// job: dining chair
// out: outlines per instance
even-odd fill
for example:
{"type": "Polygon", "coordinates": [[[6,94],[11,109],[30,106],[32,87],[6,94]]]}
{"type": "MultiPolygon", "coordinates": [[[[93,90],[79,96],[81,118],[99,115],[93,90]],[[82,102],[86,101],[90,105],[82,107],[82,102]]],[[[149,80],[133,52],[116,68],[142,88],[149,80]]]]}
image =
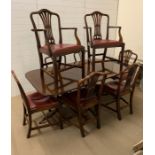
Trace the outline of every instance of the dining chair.
{"type": "MultiPolygon", "coordinates": [[[[135,63],[136,63],[138,56],[138,55],[131,50],[129,49],[125,50],[124,51],[123,58],[124,56],[123,61],[123,66],[126,67],[135,63]]],[[[120,78],[120,75],[116,75],[111,78],[115,79],[120,78]]],[[[121,60],[121,57],[122,51],[120,51],[118,59],[121,60]]]]}
{"type": "MultiPolygon", "coordinates": [[[[123,60],[123,65],[128,66],[128,65],[132,65],[132,64],[136,63],[138,56],[138,55],[131,50],[129,49],[125,50],[124,50],[123,54],[124,52],[123,57],[124,57],[123,60]]],[[[122,50],[121,52],[120,50],[119,57],[120,62],[121,60],[122,50]]]]}
{"type": "Polygon", "coordinates": [[[65,93],[62,95],[61,102],[67,105],[68,106],[75,112],[78,119],[80,131],[82,137],[85,137],[85,134],[84,127],[83,127],[87,122],[84,117],[87,111],[88,113],[89,109],[93,114],[93,119],[94,121],[94,116],[97,123],[97,128],[99,129],[101,125],[100,122],[100,105],[99,98],[100,100],[100,95],[102,92],[102,87],[104,83],[106,75],[107,74],[105,74],[101,72],[93,72],[91,73],[82,79],[77,82],[77,89],[74,91],[67,93],[65,93]],[[100,80],[101,82],[100,88],[97,92],[96,89],[96,83],[98,82],[99,78],[100,77],[102,78],[100,80]],[[91,109],[92,109],[95,108],[95,112],[92,112],[91,109]]]}
{"type": "MultiPolygon", "coordinates": [[[[86,33],[87,46],[88,54],[88,71],[90,71],[90,64],[92,67],[92,71],[95,71],[95,63],[97,62],[95,59],[96,56],[101,56],[102,54],[102,58],[101,62],[103,63],[103,70],[104,68],[104,63],[107,53],[107,49],[109,48],[113,48],[120,47],[122,52],[123,50],[124,51],[125,44],[123,41],[122,35],[121,32],[121,27],[119,26],[110,26],[110,18],[108,14],[105,14],[98,11],[94,11],[94,12],[85,15],[84,18],[86,33]],[[119,40],[111,40],[109,36],[110,36],[110,30],[112,29],[117,30],[118,28],[118,32],[119,40]],[[103,49],[105,50],[101,53],[96,53],[96,49],[97,51],[99,49],[103,49]],[[105,31],[104,33],[103,29],[105,25],[105,31]],[[90,21],[92,21],[93,25],[92,25],[90,21]],[[92,61],[92,63],[90,62],[92,61]],[[91,59],[92,57],[92,60],[91,59]]],[[[123,51],[120,59],[121,64],[123,61],[123,51]]],[[[122,70],[122,65],[120,66],[120,70],[122,70]]]]}
{"type": "Polygon", "coordinates": [[[44,96],[38,92],[36,92],[26,95],[26,94],[14,71],[13,70],[11,71],[14,78],[20,91],[21,96],[23,101],[23,125],[26,125],[26,121],[28,123],[28,127],[27,138],[30,138],[31,134],[31,131],[34,130],[42,128],[51,126],[56,124],[60,124],[60,127],[62,130],[63,126],[60,113],[59,113],[60,109],[60,105],[59,103],[54,97],[50,96],[44,96]],[[43,112],[47,110],[57,110],[59,114],[59,118],[59,122],[54,124],[55,123],[51,123],[46,116],[47,115],[43,112]],[[33,127],[32,125],[33,121],[32,116],[34,113],[39,113],[37,112],[42,112],[43,116],[44,114],[44,119],[48,120],[47,121],[47,123],[43,124],[40,125],[39,123],[35,124],[37,125],[33,127]]]}
{"type": "Polygon", "coordinates": [[[129,66],[123,71],[118,74],[118,75],[120,78],[112,80],[108,82],[105,82],[103,94],[104,98],[107,94],[108,95],[112,96],[112,100],[107,102],[105,100],[101,105],[117,113],[117,116],[120,121],[122,119],[121,112],[122,109],[128,106],[130,110],[130,114],[134,113],[133,112],[133,97],[135,89],[137,77],[138,77],[140,66],[139,64],[134,64],[130,66],[129,66]],[[123,96],[128,94],[129,96],[129,101],[126,100],[128,99],[123,98],[125,97],[123,96]],[[116,107],[116,108],[111,106],[112,103],[115,103],[116,107]],[[122,102],[120,101],[122,101],[126,104],[122,106],[122,102]]]}
{"type": "Polygon", "coordinates": [[[51,63],[53,66],[53,70],[52,74],[55,80],[55,86],[57,91],[58,88],[59,72],[64,71],[70,69],[74,67],[81,68],[82,72],[82,77],[84,77],[85,73],[84,60],[85,62],[85,50],[84,46],[82,46],[77,34],[77,28],[73,27],[63,27],[61,26],[61,22],[59,14],[56,13],[46,9],[41,9],[38,11],[31,12],[30,17],[33,27],[32,31],[34,32],[36,39],[39,58],[40,64],[40,68],[42,69],[48,67],[51,63]],[[75,37],[71,38],[76,40],[76,44],[66,43],[63,42],[63,38],[62,31],[64,31],[65,30],[71,30],[75,33],[74,34],[75,37]],[[81,53],[81,62],[77,63],[67,63],[67,59],[66,56],[70,54],[76,55],[75,54],[77,53],[81,53]],[[41,39],[41,36],[40,31],[43,35],[41,39]]]}

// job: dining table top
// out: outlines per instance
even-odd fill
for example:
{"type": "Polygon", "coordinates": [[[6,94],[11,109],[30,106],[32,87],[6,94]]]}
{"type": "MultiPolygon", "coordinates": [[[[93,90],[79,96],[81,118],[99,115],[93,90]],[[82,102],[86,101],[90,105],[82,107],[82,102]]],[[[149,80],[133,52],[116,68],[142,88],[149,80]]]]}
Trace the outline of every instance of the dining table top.
{"type": "MultiPolygon", "coordinates": [[[[59,72],[58,88],[56,92],[56,90],[54,86],[54,78],[52,72],[52,68],[49,67],[49,68],[42,70],[44,69],[35,69],[27,72],[25,75],[26,78],[36,90],[37,91],[44,95],[51,95],[56,96],[68,91],[72,91],[77,88],[77,81],[81,79],[82,78],[81,69],[77,68],[73,68],[65,71],[59,72]]],[[[114,62],[110,61],[111,62],[105,62],[104,65],[104,72],[108,74],[107,78],[111,77],[119,73],[120,69],[120,65],[118,62],[114,62]]],[[[102,71],[102,65],[99,63],[97,63],[95,67],[96,67],[95,71],[102,71]]],[[[86,75],[88,74],[87,72],[86,75]]]]}

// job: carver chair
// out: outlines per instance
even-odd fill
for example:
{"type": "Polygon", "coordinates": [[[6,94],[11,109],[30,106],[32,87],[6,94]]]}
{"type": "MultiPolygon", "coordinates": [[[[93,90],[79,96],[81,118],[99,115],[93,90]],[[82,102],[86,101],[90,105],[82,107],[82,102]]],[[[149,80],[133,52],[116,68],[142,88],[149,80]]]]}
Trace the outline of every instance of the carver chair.
{"type": "Polygon", "coordinates": [[[55,85],[56,91],[58,87],[59,73],[59,72],[64,71],[70,69],[74,67],[77,67],[82,69],[82,77],[84,77],[85,73],[84,65],[85,57],[84,59],[85,54],[84,53],[85,51],[84,46],[82,46],[79,39],[77,35],[77,28],[69,27],[62,27],[61,25],[60,16],[56,13],[46,9],[41,9],[41,10],[33,12],[30,14],[30,18],[33,26],[32,30],[35,34],[37,45],[38,52],[40,64],[40,68],[42,69],[48,67],[51,63],[53,66],[53,71],[51,71],[53,76],[55,80],[55,85]],[[62,32],[62,31],[66,30],[73,30],[75,36],[76,44],[67,43],[63,43],[62,32]],[[75,54],[77,53],[81,53],[81,62],[77,64],[78,63],[67,63],[66,60],[66,56],[70,54],[75,54]],[[42,32],[44,38],[39,37],[42,35],[38,32],[42,32]],[[42,41],[43,38],[45,41],[42,41]]]}
{"type": "MultiPolygon", "coordinates": [[[[76,90],[68,93],[63,94],[62,97],[61,101],[70,107],[77,115],[78,120],[81,133],[81,136],[84,137],[85,135],[84,127],[83,127],[87,122],[84,117],[87,111],[88,113],[89,109],[93,114],[97,123],[97,128],[99,129],[101,125],[100,124],[100,105],[99,98],[100,100],[100,95],[102,92],[102,87],[104,83],[106,75],[106,74],[99,72],[92,72],[84,78],[78,81],[76,90]],[[96,91],[96,84],[99,79],[99,77],[101,77],[100,81],[101,81],[100,89],[97,89],[100,91],[96,91]],[[91,109],[92,109],[94,108],[95,112],[92,112],[91,109]]],[[[91,118],[89,121],[92,120],[91,118]]]]}
{"type": "Polygon", "coordinates": [[[128,106],[130,110],[130,114],[134,113],[133,112],[133,97],[136,84],[136,81],[139,73],[140,65],[138,64],[134,64],[130,66],[129,66],[123,71],[119,74],[117,75],[121,78],[115,79],[113,80],[106,83],[105,82],[103,94],[105,98],[106,95],[108,95],[112,96],[113,99],[110,101],[102,103],[102,107],[103,106],[117,113],[117,116],[120,121],[122,118],[121,113],[121,109],[122,109],[128,106]],[[124,95],[126,95],[129,94],[129,103],[124,97],[124,95]],[[116,108],[112,107],[111,104],[115,102],[116,108]],[[121,106],[122,100],[125,104],[126,102],[125,106],[121,106]]]}
{"type": "MultiPolygon", "coordinates": [[[[128,65],[132,65],[132,64],[136,63],[138,56],[138,55],[131,50],[129,49],[125,50],[124,49],[123,55],[124,59],[123,57],[123,65],[128,66],[128,65]]],[[[120,50],[119,57],[120,62],[121,60],[122,50],[121,52],[120,50]]]]}
{"type": "MultiPolygon", "coordinates": [[[[124,50],[123,54],[124,52],[123,57],[124,57],[123,60],[123,66],[126,67],[130,65],[134,65],[132,64],[136,63],[138,56],[138,55],[129,49],[125,50],[124,50]]],[[[111,77],[114,79],[120,78],[120,75],[116,75],[116,76],[111,77]]],[[[121,60],[121,57],[122,51],[120,51],[118,59],[121,60]]]]}
{"type": "MultiPolygon", "coordinates": [[[[104,62],[106,58],[108,48],[113,48],[120,47],[122,52],[124,49],[125,44],[123,43],[123,39],[121,33],[121,27],[119,26],[110,26],[110,18],[108,14],[105,14],[98,11],[94,11],[94,12],[85,15],[84,18],[86,33],[87,46],[88,54],[88,72],[90,72],[90,67],[92,67],[92,71],[95,71],[95,64],[97,61],[95,60],[96,56],[101,56],[102,54],[102,60],[101,60],[103,67],[103,71],[104,69],[104,62]],[[110,34],[110,29],[118,29],[119,40],[112,40],[109,38],[110,34]],[[105,50],[101,53],[96,53],[96,49],[97,51],[99,49],[103,49],[105,50]],[[104,35],[102,30],[104,26],[105,25],[106,26],[105,30],[105,34],[104,35]],[[93,22],[93,26],[89,26],[91,25],[90,20],[93,22]],[[102,25],[103,23],[104,25],[102,25]],[[92,48],[92,52],[91,50],[92,48]],[[92,63],[90,62],[92,61],[92,63]],[[91,59],[92,57],[92,60],[91,59]]],[[[123,51],[120,60],[120,72],[122,69],[123,55],[123,51]]]]}
{"type": "Polygon", "coordinates": [[[38,92],[36,92],[26,95],[26,94],[15,73],[12,70],[12,74],[15,80],[20,91],[21,96],[23,101],[23,125],[26,125],[26,121],[28,123],[28,127],[27,138],[30,138],[31,134],[31,131],[34,130],[42,128],[51,126],[53,125],[60,124],[60,127],[62,130],[63,126],[61,119],[61,115],[59,114],[59,122],[54,124],[49,121],[44,112],[44,111],[49,110],[57,110],[58,112],[58,114],[60,109],[60,105],[59,103],[54,97],[50,96],[44,96],[38,92]],[[37,112],[42,112],[44,117],[47,121],[47,123],[40,125],[37,122],[36,127],[33,127],[32,124],[33,120],[32,119],[32,115],[35,113],[39,113],[37,112]]]}

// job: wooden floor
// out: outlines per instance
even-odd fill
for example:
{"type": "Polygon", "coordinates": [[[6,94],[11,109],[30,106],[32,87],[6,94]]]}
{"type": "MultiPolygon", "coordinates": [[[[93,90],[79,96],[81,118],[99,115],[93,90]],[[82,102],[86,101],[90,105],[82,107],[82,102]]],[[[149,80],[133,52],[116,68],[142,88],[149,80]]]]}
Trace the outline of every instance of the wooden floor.
{"type": "Polygon", "coordinates": [[[142,91],[138,88],[136,88],[136,92],[134,98],[134,114],[132,115],[129,114],[128,108],[122,111],[122,115],[123,119],[120,121],[117,120],[116,114],[102,107],[101,115],[102,125],[101,129],[97,130],[95,124],[89,124],[84,127],[89,132],[84,139],[81,137],[79,129],[73,126],[66,127],[62,130],[59,129],[59,127],[50,127],[45,129],[41,129],[41,132],[36,131],[32,131],[32,137],[29,139],[26,138],[27,126],[22,126],[22,108],[21,101],[20,97],[16,97],[12,98],[12,112],[11,116],[12,124],[12,155],[132,155],[133,153],[132,149],[133,145],[143,138],[142,136],[143,130],[143,96],[142,91]]]}

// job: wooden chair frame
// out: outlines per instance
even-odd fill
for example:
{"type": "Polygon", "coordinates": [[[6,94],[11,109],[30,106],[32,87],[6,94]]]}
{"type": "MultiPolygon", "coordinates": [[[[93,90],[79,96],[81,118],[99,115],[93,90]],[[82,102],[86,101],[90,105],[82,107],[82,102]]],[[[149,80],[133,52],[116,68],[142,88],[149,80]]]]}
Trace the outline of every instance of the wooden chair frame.
{"type": "Polygon", "coordinates": [[[101,126],[100,121],[100,104],[99,100],[102,92],[103,86],[106,76],[106,74],[101,72],[92,72],[84,78],[78,81],[77,84],[77,89],[75,92],[71,92],[66,95],[67,94],[62,95],[62,103],[66,103],[68,106],[72,108],[74,112],[76,112],[77,115],[80,128],[81,136],[85,138],[85,134],[83,125],[85,124],[82,117],[85,111],[87,111],[94,107],[95,109],[95,113],[93,113],[96,119],[98,130],[101,126]],[[97,94],[96,90],[96,84],[98,81],[100,76],[101,77],[102,77],[100,88],[97,94]],[[74,100],[75,102],[75,106],[71,103],[72,101],[67,97],[72,95],[72,93],[76,93],[74,100]],[[83,105],[85,102],[85,106],[83,105]]]}
{"type": "Polygon", "coordinates": [[[132,64],[134,65],[129,66],[123,71],[118,74],[119,79],[113,80],[113,82],[117,82],[117,87],[116,92],[112,91],[107,91],[106,85],[105,83],[104,90],[104,95],[111,95],[113,96],[113,100],[107,103],[104,103],[101,105],[117,113],[117,116],[120,121],[122,118],[121,113],[121,109],[125,108],[123,107],[129,106],[130,110],[130,114],[134,113],[133,112],[133,97],[135,89],[136,83],[137,78],[139,73],[140,67],[140,65],[138,64],[132,64]],[[127,94],[130,94],[130,97],[129,102],[125,99],[122,97],[127,94]],[[109,106],[112,103],[116,102],[116,109],[113,108],[109,106]],[[126,105],[121,107],[120,104],[120,100],[127,104],[126,105]],[[120,89],[122,89],[121,87],[123,86],[123,90],[120,89]]]}
{"type": "MultiPolygon", "coordinates": [[[[30,138],[31,134],[31,131],[34,130],[42,128],[47,127],[54,125],[58,124],[57,123],[55,124],[51,123],[45,115],[44,111],[46,110],[50,110],[54,108],[55,108],[57,112],[58,110],[59,116],[59,121],[61,130],[63,127],[61,116],[59,112],[61,107],[60,106],[59,102],[57,102],[57,104],[55,106],[51,105],[46,106],[46,105],[41,108],[36,108],[34,109],[30,108],[29,100],[28,99],[27,95],[26,95],[24,90],[17,77],[13,70],[11,71],[14,78],[20,91],[21,96],[23,100],[23,125],[26,125],[26,121],[28,123],[28,127],[27,138],[30,138]],[[32,115],[38,112],[42,112],[42,115],[43,113],[45,119],[46,119],[48,124],[39,125],[39,127],[36,123],[37,126],[36,127],[32,127],[32,115]]],[[[38,98],[35,98],[34,100],[39,102],[41,101],[38,98]]],[[[49,100],[52,101],[52,98],[49,100]]],[[[45,95],[44,97],[46,98],[45,95]]],[[[43,104],[43,101],[40,102],[42,102],[43,104]]],[[[42,99],[44,99],[43,97],[42,99]]]]}
{"type": "MultiPolygon", "coordinates": [[[[88,73],[90,70],[90,59],[92,56],[92,71],[95,71],[95,56],[96,56],[102,55],[103,56],[102,60],[103,64],[103,70],[104,68],[104,62],[106,57],[107,49],[108,48],[110,48],[121,47],[121,51],[122,51],[124,51],[125,44],[123,42],[123,38],[121,32],[121,27],[119,26],[110,26],[109,24],[110,18],[108,14],[105,14],[98,11],[94,11],[94,12],[85,15],[84,18],[86,33],[87,44],[88,56],[88,73]],[[105,40],[109,41],[109,30],[112,29],[118,29],[118,32],[119,40],[117,45],[113,44],[107,45],[109,44],[102,45],[102,47],[93,47],[92,45],[92,41],[95,40],[102,40],[101,27],[101,21],[102,17],[105,17],[107,19],[106,32],[106,36],[105,40]],[[94,35],[92,35],[92,29],[88,24],[87,17],[92,17],[94,24],[94,35]],[[104,52],[101,54],[96,54],[96,49],[98,49],[99,48],[104,48],[104,52]],[[90,50],[92,47],[92,55],[90,51],[90,50]]],[[[123,59],[123,52],[122,52],[121,59],[120,58],[120,62],[122,65],[123,59]]],[[[122,67],[124,66],[120,65],[120,71],[122,71],[122,67]]]]}
{"type": "MultiPolygon", "coordinates": [[[[35,35],[37,44],[38,54],[39,56],[40,68],[43,69],[45,65],[46,68],[49,64],[53,64],[53,70],[54,74],[53,76],[55,79],[55,87],[57,91],[58,85],[58,72],[60,72],[61,67],[59,66],[64,65],[65,65],[65,68],[62,69],[62,71],[73,68],[73,67],[77,67],[82,69],[82,77],[84,77],[85,73],[85,51],[83,46],[81,47],[83,47],[80,52],[81,52],[81,63],[77,65],[77,63],[67,64],[66,61],[66,56],[65,54],[55,55],[50,47],[52,45],[56,44],[55,41],[52,30],[52,26],[51,22],[52,20],[52,16],[54,16],[57,18],[58,22],[59,40],[59,44],[63,44],[62,33],[63,30],[73,30],[74,32],[75,37],[76,41],[76,45],[82,46],[79,38],[78,37],[77,32],[77,28],[73,27],[62,27],[61,25],[60,16],[56,13],[46,9],[41,9],[41,10],[33,12],[30,15],[30,17],[33,27],[32,31],[36,34],[35,35]],[[50,54],[44,61],[43,58],[43,53],[40,52],[41,46],[41,40],[40,42],[39,32],[43,32],[44,33],[45,41],[45,45],[47,45],[48,50],[50,54]],[[43,29],[38,29],[36,24],[34,18],[35,15],[39,16],[41,19],[43,23],[44,27],[43,29]],[[47,59],[49,59],[50,57],[52,61],[51,61],[47,63],[47,59]],[[64,57],[64,63],[60,62],[62,61],[62,57],[64,57]],[[67,66],[69,67],[66,67],[67,66]]],[[[75,53],[73,50],[73,54],[75,54],[75,53]]]]}

